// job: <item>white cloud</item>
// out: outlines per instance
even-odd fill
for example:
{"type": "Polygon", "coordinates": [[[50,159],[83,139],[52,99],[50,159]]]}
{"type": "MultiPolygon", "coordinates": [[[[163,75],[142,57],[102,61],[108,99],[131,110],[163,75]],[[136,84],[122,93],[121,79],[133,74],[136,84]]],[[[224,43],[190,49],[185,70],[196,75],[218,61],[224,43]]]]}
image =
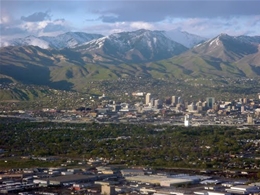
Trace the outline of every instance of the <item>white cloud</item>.
{"type": "Polygon", "coordinates": [[[2,8],[0,10],[0,24],[6,24],[11,23],[11,22],[13,19],[9,12],[2,8]]]}
{"type": "Polygon", "coordinates": [[[187,1],[167,1],[163,2],[157,1],[141,1],[133,3],[129,1],[116,1],[112,3],[111,1],[102,1],[102,3],[93,1],[71,1],[67,2],[51,0],[53,2],[39,1],[36,4],[28,1],[14,1],[18,4],[8,1],[4,1],[1,9],[0,20],[1,36],[11,36],[23,37],[28,35],[45,36],[53,36],[70,31],[81,31],[89,33],[97,33],[107,35],[124,31],[133,31],[138,29],[159,30],[172,30],[176,28],[208,38],[215,36],[223,32],[232,35],[244,34],[251,35],[259,35],[260,29],[260,20],[259,9],[252,5],[248,5],[246,1],[238,5],[245,5],[245,7],[238,6],[236,2],[230,3],[221,2],[221,4],[230,5],[226,7],[221,6],[215,1],[207,4],[203,1],[198,4],[187,1]],[[205,7],[210,7],[210,9],[195,9],[192,5],[200,6],[201,3],[205,7]],[[220,9],[212,8],[212,5],[219,5],[220,9]],[[33,9],[35,14],[28,15],[33,9]],[[234,5],[237,11],[232,10],[234,5]],[[86,18],[95,18],[88,20],[86,18]]]}
{"type": "Polygon", "coordinates": [[[160,23],[156,23],[155,26],[157,29],[164,30],[172,30],[177,28],[187,32],[199,35],[204,37],[211,38],[221,33],[225,33],[236,36],[236,35],[240,35],[244,34],[249,35],[259,35],[260,29],[260,22],[259,17],[255,16],[235,16],[226,18],[222,17],[210,18],[172,18],[160,23]]]}
{"type": "Polygon", "coordinates": [[[21,20],[28,22],[38,22],[43,21],[49,19],[51,19],[51,16],[49,15],[49,11],[45,11],[47,12],[36,12],[28,16],[23,16],[22,15],[21,20]]]}
{"type": "Polygon", "coordinates": [[[4,24],[9,22],[10,20],[9,16],[5,15],[1,15],[0,22],[0,24],[4,24]]]}
{"type": "Polygon", "coordinates": [[[153,25],[150,23],[140,21],[138,22],[134,22],[130,23],[130,27],[134,29],[142,29],[153,30],[154,29],[154,25],[153,25]]]}
{"type": "Polygon", "coordinates": [[[40,29],[44,29],[51,21],[42,21],[38,23],[38,28],[40,29]]]}
{"type": "Polygon", "coordinates": [[[39,24],[34,22],[24,22],[20,25],[21,29],[22,29],[26,30],[28,33],[32,33],[33,34],[37,33],[40,29],[39,28],[39,24]]]}
{"type": "Polygon", "coordinates": [[[142,22],[118,22],[114,23],[102,23],[95,25],[87,25],[82,28],[77,30],[82,31],[89,33],[97,33],[105,35],[109,35],[113,33],[118,33],[126,31],[134,31],[138,29],[144,29],[151,30],[155,30],[154,24],[150,23],[142,22]]]}
{"type": "Polygon", "coordinates": [[[58,19],[58,20],[51,21],[53,20],[48,20],[37,22],[23,22],[18,26],[22,29],[26,31],[28,35],[43,36],[55,36],[57,35],[65,32],[70,31],[70,27],[68,23],[64,20],[62,19],[58,19]]]}
{"type": "Polygon", "coordinates": [[[40,36],[47,35],[49,36],[52,35],[54,36],[62,33],[70,31],[72,29],[69,23],[64,19],[60,19],[52,20],[50,15],[50,11],[42,12],[36,12],[33,14],[26,17],[25,16],[19,17],[16,13],[16,18],[14,17],[15,13],[9,11],[1,6],[0,11],[0,27],[1,39],[4,40],[8,40],[10,39],[24,37],[30,35],[40,36]]]}

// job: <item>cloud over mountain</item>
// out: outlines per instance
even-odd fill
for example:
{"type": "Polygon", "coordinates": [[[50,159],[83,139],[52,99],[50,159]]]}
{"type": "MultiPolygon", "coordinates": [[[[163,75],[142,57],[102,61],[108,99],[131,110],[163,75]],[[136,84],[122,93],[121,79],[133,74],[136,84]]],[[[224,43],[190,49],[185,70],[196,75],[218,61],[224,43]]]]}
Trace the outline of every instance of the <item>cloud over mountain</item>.
{"type": "Polygon", "coordinates": [[[96,33],[108,35],[115,32],[130,31],[142,28],[153,30],[171,30],[180,28],[181,30],[212,38],[222,32],[234,35],[244,34],[245,35],[258,35],[260,31],[260,15],[259,10],[260,4],[259,0],[246,1],[244,0],[240,1],[230,0],[226,1],[204,0],[205,1],[195,0],[179,1],[175,0],[171,1],[158,1],[160,0],[150,1],[146,0],[140,1],[131,1],[127,0],[117,1],[111,1],[107,0],[99,1],[92,1],[88,0],[82,1],[60,1],[56,0],[44,1],[37,0],[33,1],[29,0],[22,1],[18,0],[1,1],[1,18],[0,22],[2,39],[6,39],[10,38],[9,33],[13,36],[23,36],[32,34],[36,36],[43,35],[46,33],[55,35],[63,33],[67,31],[83,31],[89,33],[96,33]],[[135,25],[139,25],[137,29],[135,25]]]}
{"type": "Polygon", "coordinates": [[[22,15],[21,20],[28,22],[37,22],[46,20],[50,20],[51,18],[51,17],[47,11],[45,12],[36,12],[28,16],[23,16],[22,15]]]}

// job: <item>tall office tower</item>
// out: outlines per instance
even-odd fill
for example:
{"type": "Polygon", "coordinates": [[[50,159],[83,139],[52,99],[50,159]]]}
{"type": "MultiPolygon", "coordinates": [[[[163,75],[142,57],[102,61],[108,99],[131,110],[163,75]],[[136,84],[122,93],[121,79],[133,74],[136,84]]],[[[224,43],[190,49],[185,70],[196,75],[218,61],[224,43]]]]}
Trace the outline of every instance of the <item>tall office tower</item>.
{"type": "Polygon", "coordinates": [[[155,99],[154,101],[154,105],[152,105],[156,108],[161,108],[162,106],[162,101],[159,99],[155,99]]]}
{"type": "Polygon", "coordinates": [[[195,104],[192,102],[191,104],[187,106],[188,111],[191,112],[195,111],[195,104]]]}
{"type": "Polygon", "coordinates": [[[196,106],[202,106],[202,102],[200,101],[199,100],[196,104],[196,106]]]}
{"type": "Polygon", "coordinates": [[[145,103],[147,106],[150,102],[151,97],[151,93],[147,93],[145,97],[145,103]]]}
{"type": "Polygon", "coordinates": [[[159,104],[159,99],[154,99],[153,104],[154,107],[157,107],[159,104]]]}
{"type": "Polygon", "coordinates": [[[247,124],[251,125],[254,124],[253,118],[252,115],[248,115],[247,118],[247,124]]]}
{"type": "Polygon", "coordinates": [[[171,99],[172,101],[171,97],[167,97],[165,100],[165,104],[168,105],[170,105],[172,103],[171,99]]]}
{"type": "Polygon", "coordinates": [[[243,98],[243,103],[246,104],[248,103],[248,99],[247,98],[243,98]]]}
{"type": "Polygon", "coordinates": [[[241,107],[241,113],[244,113],[245,111],[245,106],[243,104],[241,107]]]}
{"type": "Polygon", "coordinates": [[[172,96],[171,102],[172,104],[176,104],[177,102],[177,97],[176,96],[172,96]]]}
{"type": "Polygon", "coordinates": [[[209,108],[213,108],[213,106],[215,102],[215,98],[213,97],[207,97],[206,100],[208,109],[209,108]]]}
{"type": "Polygon", "coordinates": [[[200,101],[199,100],[196,104],[197,108],[197,111],[200,112],[203,110],[203,103],[200,101]]]}
{"type": "Polygon", "coordinates": [[[207,105],[207,102],[205,101],[201,103],[203,104],[202,105],[203,109],[206,109],[207,105]]]}
{"type": "Polygon", "coordinates": [[[177,103],[180,104],[182,103],[182,101],[181,97],[178,97],[177,103]]]}
{"type": "Polygon", "coordinates": [[[150,98],[150,100],[149,104],[152,108],[154,105],[154,101],[155,99],[154,98],[150,98]]]}

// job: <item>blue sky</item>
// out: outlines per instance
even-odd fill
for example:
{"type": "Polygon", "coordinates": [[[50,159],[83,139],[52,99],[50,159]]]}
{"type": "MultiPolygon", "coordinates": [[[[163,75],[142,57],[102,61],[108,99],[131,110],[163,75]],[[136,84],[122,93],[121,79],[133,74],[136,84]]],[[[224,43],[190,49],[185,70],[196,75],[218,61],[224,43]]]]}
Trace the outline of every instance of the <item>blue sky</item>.
{"type": "Polygon", "coordinates": [[[134,0],[130,1],[124,0],[113,1],[105,0],[93,1],[85,0],[77,1],[69,0],[65,1],[59,0],[0,0],[0,29],[1,39],[8,39],[18,37],[24,37],[29,35],[44,36],[55,36],[62,33],[70,31],[80,31],[90,33],[97,33],[105,35],[117,32],[128,31],[133,31],[139,29],[160,30],[164,30],[168,31],[178,29],[209,38],[216,36],[221,33],[226,33],[232,35],[260,35],[260,0],[251,0],[247,1],[233,0],[218,0],[220,1],[206,0],[201,1],[195,0],[168,0],[146,0],[140,1],[134,0]]]}

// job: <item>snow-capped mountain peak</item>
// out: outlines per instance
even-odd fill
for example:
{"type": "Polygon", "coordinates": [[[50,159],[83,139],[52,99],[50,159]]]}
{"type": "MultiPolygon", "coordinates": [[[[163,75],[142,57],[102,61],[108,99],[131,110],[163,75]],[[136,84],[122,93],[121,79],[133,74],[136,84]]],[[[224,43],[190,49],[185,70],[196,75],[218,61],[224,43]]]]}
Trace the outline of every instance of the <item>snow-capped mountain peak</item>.
{"type": "Polygon", "coordinates": [[[80,32],[69,32],[65,33],[55,37],[39,37],[50,42],[50,45],[54,48],[58,48],[58,49],[67,47],[70,48],[71,48],[89,41],[102,37],[104,35],[95,34],[91,34],[80,32]]]}
{"type": "Polygon", "coordinates": [[[209,46],[217,47],[218,46],[222,44],[220,38],[220,36],[217,37],[209,41],[209,46]]]}
{"type": "Polygon", "coordinates": [[[207,41],[194,47],[192,50],[193,52],[203,54],[201,55],[206,55],[211,56],[215,58],[219,58],[225,61],[230,62],[236,60],[242,59],[245,55],[253,54],[257,52],[258,50],[258,46],[256,42],[251,40],[256,39],[257,41],[257,37],[251,37],[231,36],[227,34],[222,33],[214,38],[207,41]]]}
{"type": "MultiPolygon", "coordinates": [[[[32,35],[28,36],[24,38],[23,38],[13,39],[15,40],[5,42],[5,44],[3,46],[19,46],[28,45],[37,46],[42,48],[45,49],[49,48],[49,44],[48,42],[37,37],[32,35]]],[[[2,44],[0,45],[2,46],[2,44]]]]}
{"type": "Polygon", "coordinates": [[[187,48],[180,44],[174,41],[167,38],[162,31],[153,31],[141,29],[136,31],[128,32],[115,33],[108,36],[93,40],[89,42],[83,44],[75,48],[75,49],[79,51],[88,53],[89,52],[94,53],[101,56],[107,55],[108,56],[112,56],[122,60],[124,59],[129,60],[134,58],[138,61],[148,61],[156,59],[162,59],[173,56],[187,50],[187,48]]]}
{"type": "MultiPolygon", "coordinates": [[[[53,37],[49,36],[42,36],[40,37],[30,36],[23,38],[19,38],[8,41],[2,41],[0,47],[9,46],[14,46],[31,45],[38,46],[45,49],[48,48],[60,49],[63,48],[71,48],[76,47],[80,45],[85,45],[89,42],[103,37],[103,35],[97,34],[90,34],[82,32],[66,32],[68,33],[61,34],[53,37]]],[[[182,31],[178,30],[178,29],[166,32],[162,31],[152,31],[143,29],[139,29],[139,30],[128,32],[115,33],[105,37],[107,41],[108,40],[112,40],[114,41],[118,39],[124,40],[130,38],[131,36],[131,40],[127,43],[130,44],[136,40],[142,39],[143,41],[148,40],[150,45],[159,40],[151,37],[160,36],[164,36],[168,38],[189,48],[190,48],[206,40],[205,38],[182,31]]],[[[106,40],[101,40],[104,41],[106,40]]]]}
{"type": "Polygon", "coordinates": [[[151,49],[153,49],[153,47],[157,47],[162,46],[172,47],[171,50],[177,45],[181,45],[180,44],[167,38],[162,31],[153,31],[145,30],[141,29],[136,31],[131,32],[127,32],[115,33],[108,36],[93,40],[89,42],[82,44],[86,50],[91,50],[100,48],[106,44],[118,48],[123,52],[123,51],[127,51],[138,47],[147,46],[151,49]]]}
{"type": "Polygon", "coordinates": [[[94,39],[99,39],[97,38],[103,37],[103,35],[97,34],[91,34],[80,32],[68,32],[54,37],[46,36],[37,37],[32,35],[28,36],[24,38],[18,38],[8,41],[2,41],[1,43],[1,47],[6,46],[18,46],[31,45],[40,47],[44,49],[51,48],[57,49],[66,48],[66,47],[71,48],[83,43],[88,42],[94,39]]]}

